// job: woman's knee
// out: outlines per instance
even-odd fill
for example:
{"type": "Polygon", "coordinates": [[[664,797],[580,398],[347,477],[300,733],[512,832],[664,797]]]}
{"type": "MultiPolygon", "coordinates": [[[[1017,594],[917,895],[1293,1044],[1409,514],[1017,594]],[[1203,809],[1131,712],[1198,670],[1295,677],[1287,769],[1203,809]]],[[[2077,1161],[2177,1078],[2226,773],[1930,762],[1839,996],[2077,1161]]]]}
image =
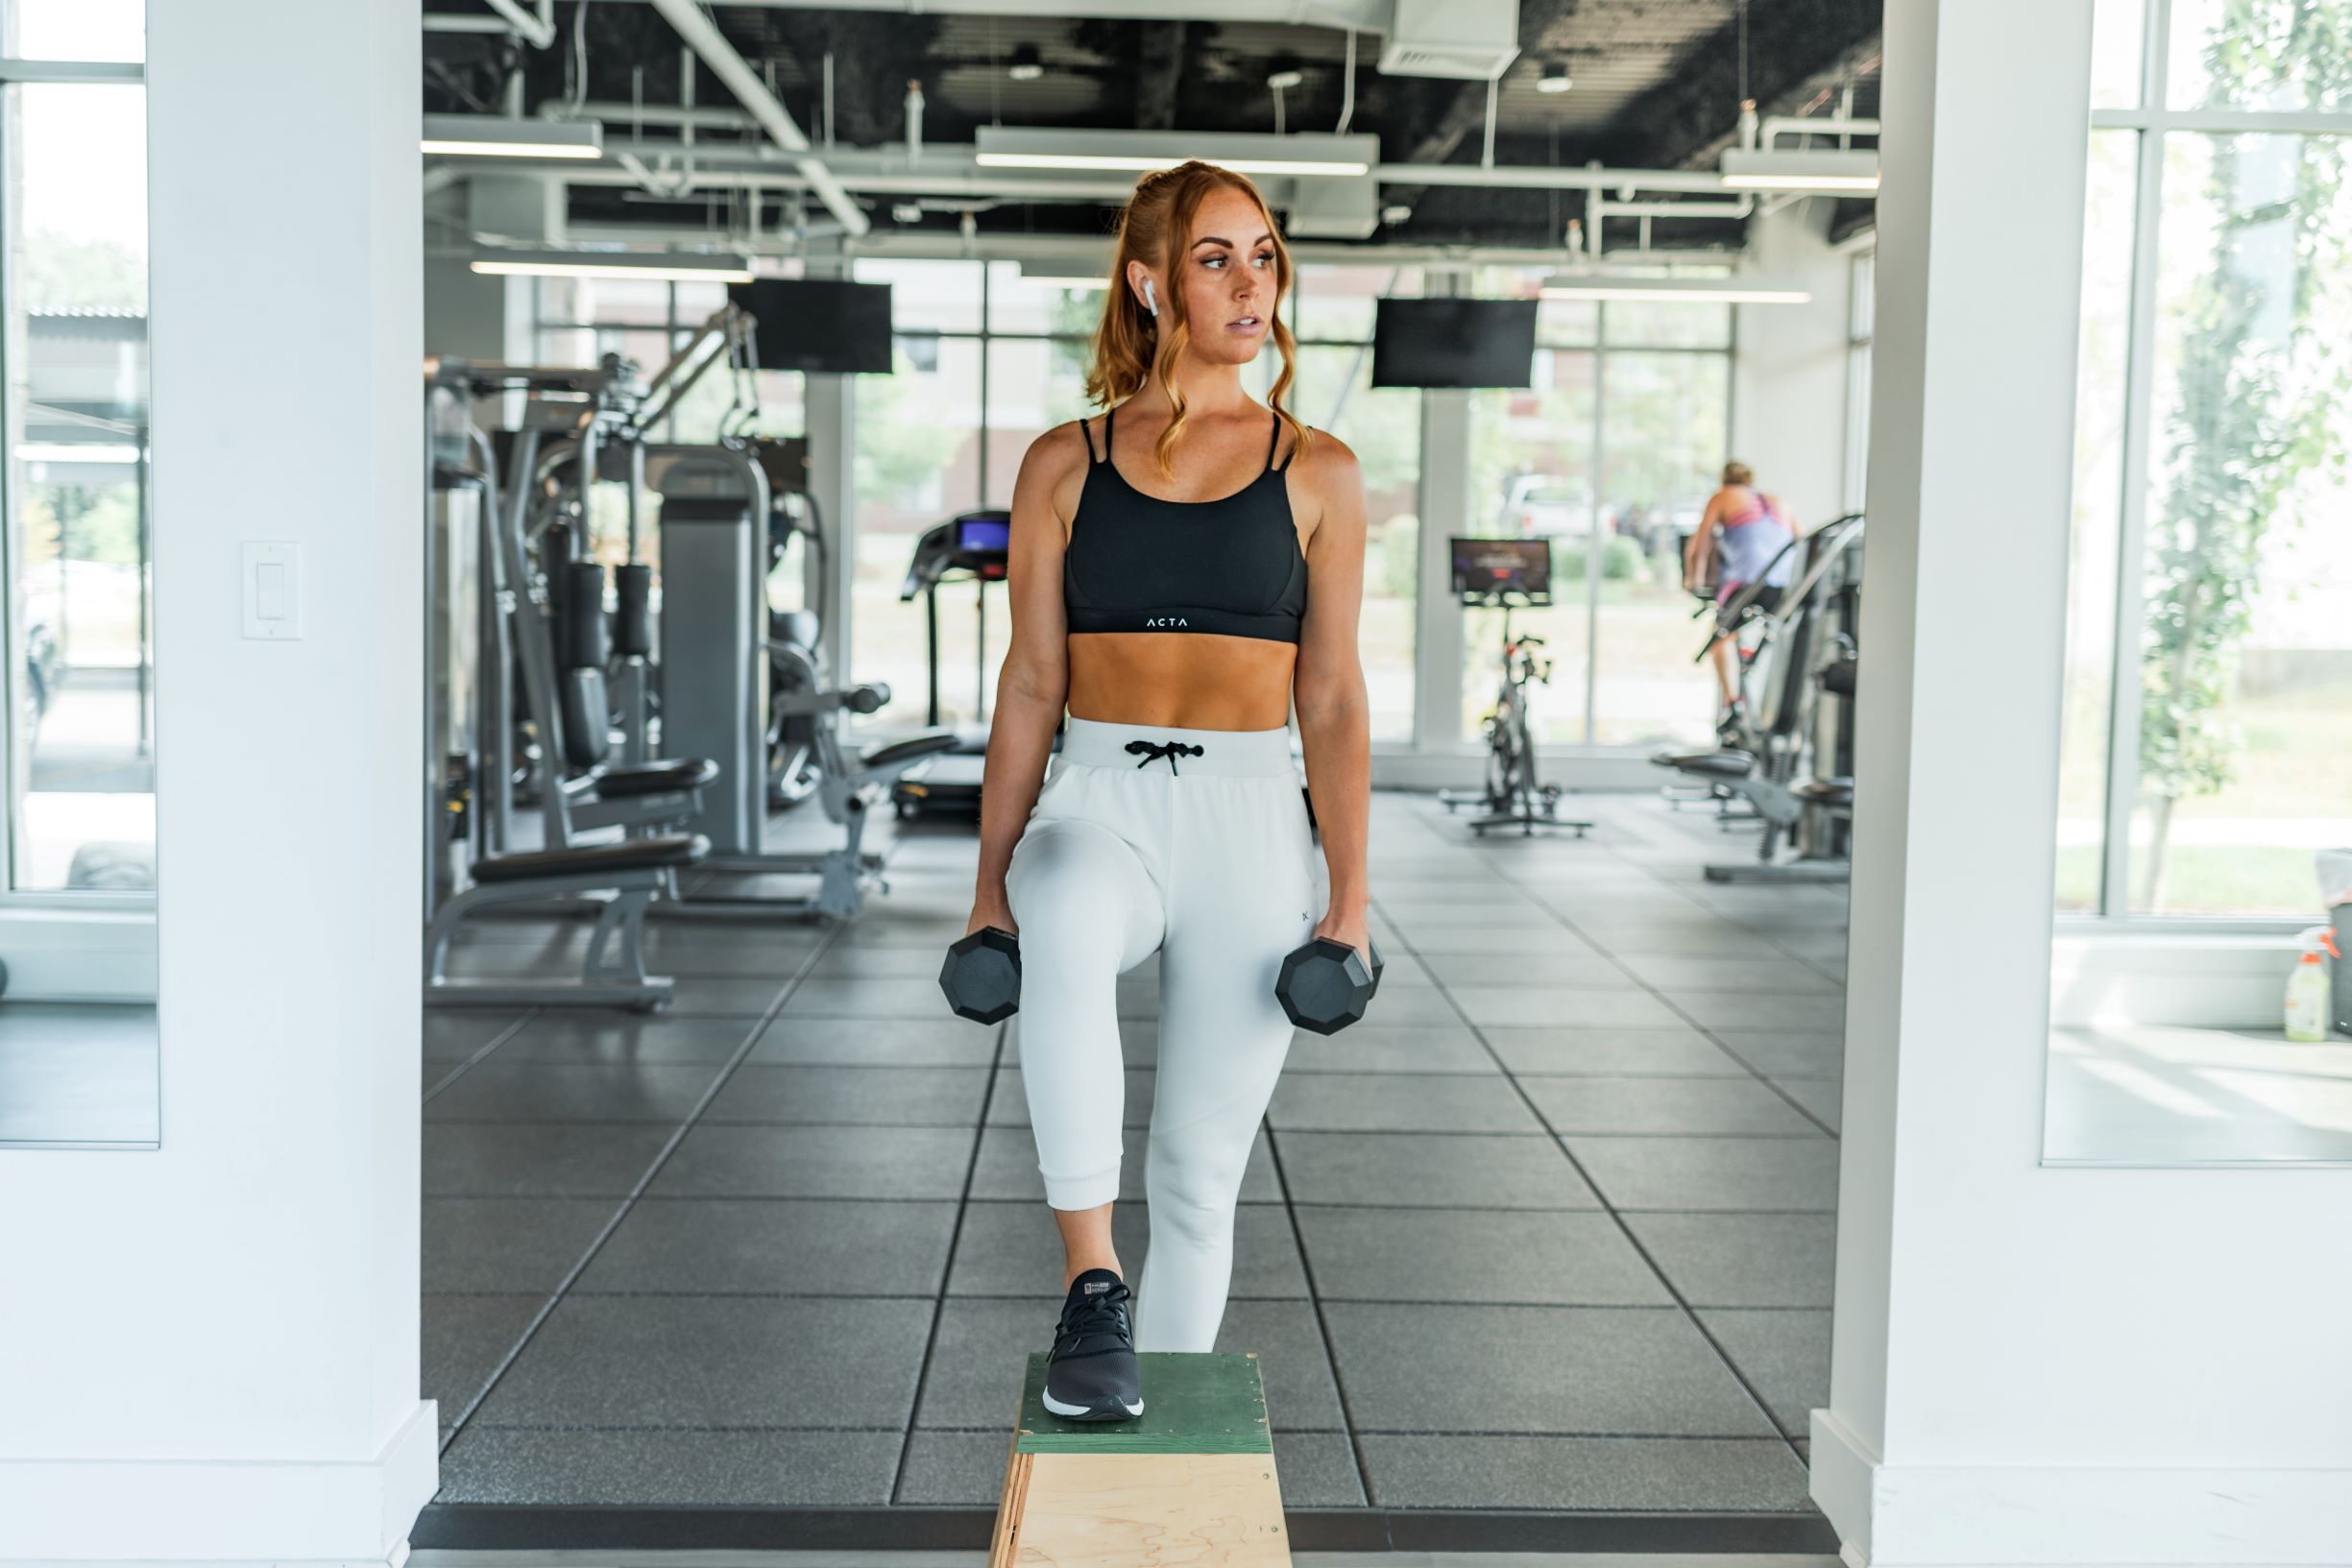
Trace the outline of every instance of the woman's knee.
{"type": "Polygon", "coordinates": [[[1215,1242],[1230,1237],[1234,1221],[1234,1211],[1256,1125],[1252,1124],[1250,1141],[1240,1144],[1238,1152],[1227,1146],[1203,1147],[1197,1139],[1189,1146],[1176,1138],[1155,1133],[1148,1146],[1146,1192],[1155,1235],[1165,1227],[1200,1243],[1215,1242]]]}

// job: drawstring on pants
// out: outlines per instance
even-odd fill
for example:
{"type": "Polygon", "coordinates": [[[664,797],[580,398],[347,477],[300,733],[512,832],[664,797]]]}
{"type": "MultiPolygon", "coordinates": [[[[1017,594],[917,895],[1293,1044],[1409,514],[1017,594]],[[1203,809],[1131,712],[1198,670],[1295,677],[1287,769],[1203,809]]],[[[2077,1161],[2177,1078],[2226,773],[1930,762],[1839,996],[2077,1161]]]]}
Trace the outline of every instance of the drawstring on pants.
{"type": "Polygon", "coordinates": [[[1172,775],[1177,774],[1175,758],[1179,755],[1205,755],[1203,747],[1177,741],[1153,742],[1136,739],[1128,741],[1124,750],[1130,754],[1140,754],[1137,768],[1145,767],[1153,760],[1168,760],[1172,775]]]}

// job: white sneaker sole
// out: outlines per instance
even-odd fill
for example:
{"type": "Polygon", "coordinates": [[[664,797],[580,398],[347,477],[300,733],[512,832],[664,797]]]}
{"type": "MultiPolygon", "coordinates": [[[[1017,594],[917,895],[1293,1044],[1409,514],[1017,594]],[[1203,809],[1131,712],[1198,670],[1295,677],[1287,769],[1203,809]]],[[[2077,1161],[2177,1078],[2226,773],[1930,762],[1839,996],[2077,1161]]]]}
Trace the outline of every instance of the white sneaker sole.
{"type": "MultiPolygon", "coordinates": [[[[1055,1399],[1052,1395],[1041,1390],[1042,1403],[1049,1411],[1066,1417],[1082,1417],[1101,1413],[1092,1407],[1065,1404],[1055,1399]]],[[[1129,1406],[1124,1401],[1118,1402],[1129,1416],[1139,1415],[1143,1408],[1143,1401],[1139,1400],[1129,1406]]]]}

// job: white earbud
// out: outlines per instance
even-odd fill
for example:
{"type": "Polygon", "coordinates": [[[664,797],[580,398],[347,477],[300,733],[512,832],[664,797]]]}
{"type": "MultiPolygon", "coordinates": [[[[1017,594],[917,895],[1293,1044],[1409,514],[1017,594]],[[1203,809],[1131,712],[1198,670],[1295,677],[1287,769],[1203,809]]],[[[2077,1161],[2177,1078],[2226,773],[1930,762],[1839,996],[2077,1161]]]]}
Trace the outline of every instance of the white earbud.
{"type": "Polygon", "coordinates": [[[1152,315],[1155,318],[1160,313],[1156,302],[1154,282],[1147,277],[1145,288],[1145,301],[1152,315]]]}

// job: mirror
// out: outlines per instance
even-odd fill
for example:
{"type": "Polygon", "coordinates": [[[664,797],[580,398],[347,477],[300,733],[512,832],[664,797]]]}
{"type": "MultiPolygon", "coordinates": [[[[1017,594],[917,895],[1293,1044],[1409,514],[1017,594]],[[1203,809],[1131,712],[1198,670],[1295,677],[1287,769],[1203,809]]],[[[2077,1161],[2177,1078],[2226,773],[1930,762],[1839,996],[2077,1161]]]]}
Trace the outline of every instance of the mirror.
{"type": "Polygon", "coordinates": [[[0,0],[0,506],[5,512],[7,748],[6,876],[0,893],[0,1145],[151,1148],[159,1143],[159,1087],[156,1026],[154,669],[148,395],[144,12],[141,0],[0,0]]]}
{"type": "Polygon", "coordinates": [[[2298,168],[2335,168],[2330,136],[2286,132],[2226,133],[2180,128],[2141,99],[2142,59],[2172,62],[2174,103],[2294,104],[2310,60],[2275,57],[2236,33],[2263,11],[2101,0],[2094,77],[2103,111],[2090,136],[2076,434],[2077,447],[2044,1157],[2049,1164],[2352,1162],[2352,963],[2333,957],[2352,932],[2352,752],[2344,723],[2352,699],[2352,533],[2341,525],[2352,499],[2352,410],[2329,355],[2352,317],[2352,185],[2334,175],[2304,181],[2298,168]],[[2152,219],[2155,246],[2133,253],[2142,216],[2152,219]]]}

